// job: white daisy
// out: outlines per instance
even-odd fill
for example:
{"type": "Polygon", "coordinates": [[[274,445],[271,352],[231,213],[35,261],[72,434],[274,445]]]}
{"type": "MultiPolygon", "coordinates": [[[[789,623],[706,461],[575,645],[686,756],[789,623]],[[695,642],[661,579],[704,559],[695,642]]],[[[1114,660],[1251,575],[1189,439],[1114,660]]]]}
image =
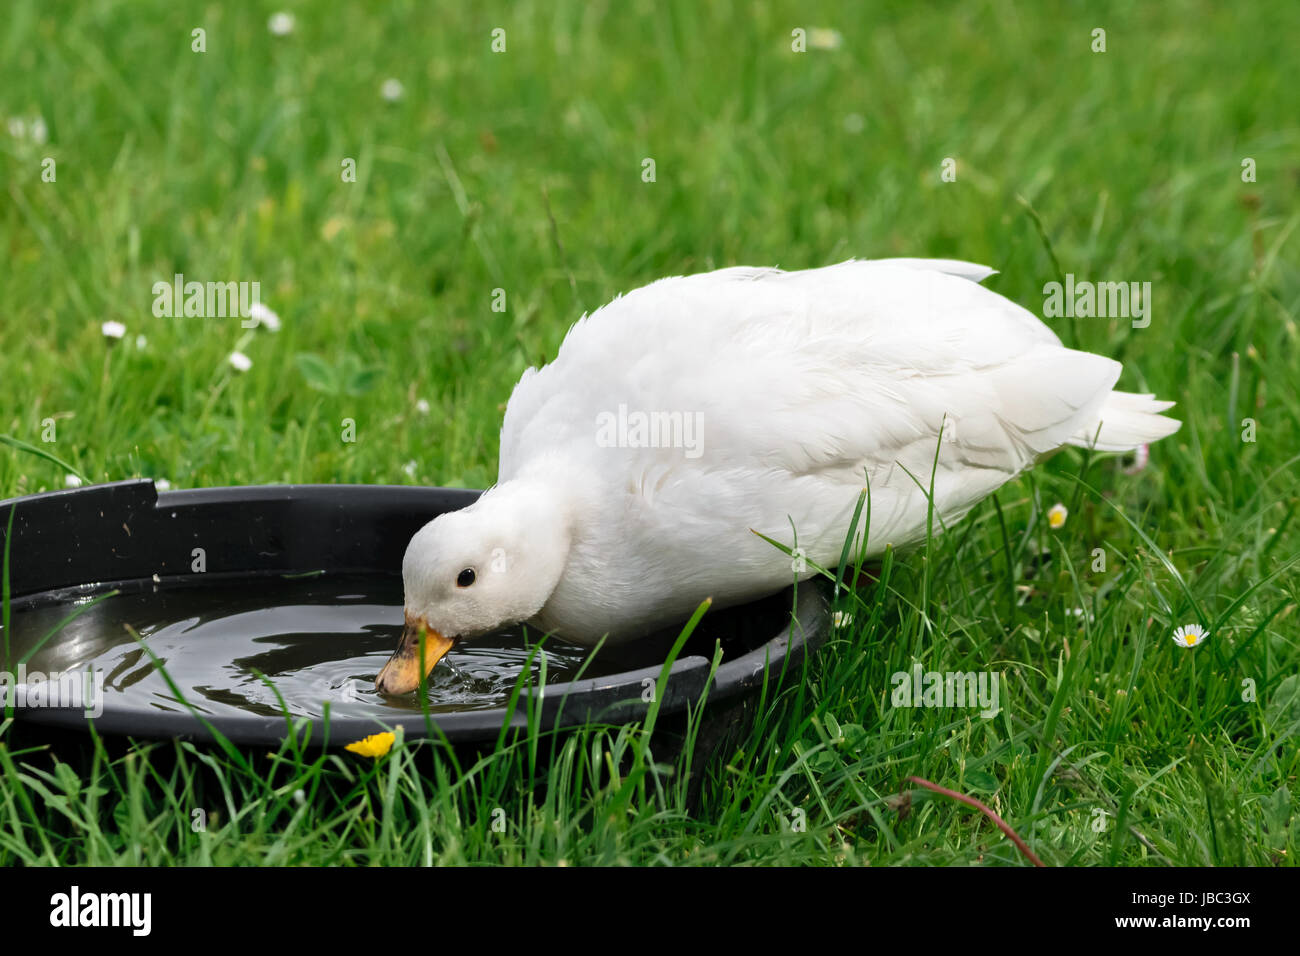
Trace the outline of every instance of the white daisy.
{"type": "Polygon", "coordinates": [[[285,12],[276,12],[270,18],[268,22],[268,29],[273,36],[286,36],[293,32],[295,21],[292,14],[285,12]]]}
{"type": "Polygon", "coordinates": [[[83,484],[82,480],[77,476],[72,474],[67,474],[65,480],[65,487],[70,488],[78,488],[83,484]]]}
{"type": "Polygon", "coordinates": [[[1123,473],[1127,475],[1133,475],[1138,473],[1145,469],[1149,460],[1150,449],[1148,444],[1141,444],[1134,452],[1134,457],[1132,462],[1122,468],[1123,473]]]}
{"type": "Polygon", "coordinates": [[[240,372],[246,372],[251,368],[252,360],[245,354],[239,351],[233,351],[228,358],[230,365],[240,372]]]}
{"type": "Polygon", "coordinates": [[[170,490],[172,488],[170,481],[164,478],[159,478],[154,480],[154,483],[156,490],[161,492],[170,490]]]}
{"type": "Polygon", "coordinates": [[[832,616],[832,624],[834,628],[841,628],[849,626],[853,620],[853,613],[836,610],[832,616]]]}
{"type": "Polygon", "coordinates": [[[1173,636],[1174,642],[1182,647],[1189,648],[1202,643],[1208,638],[1208,633],[1198,624],[1182,625],[1176,629],[1173,636]]]}
{"type": "Polygon", "coordinates": [[[418,467],[416,462],[413,459],[405,464],[402,469],[408,477],[414,478],[418,467]]]}
{"type": "Polygon", "coordinates": [[[249,308],[249,319],[253,320],[257,325],[262,326],[273,332],[279,331],[281,324],[280,319],[274,311],[260,302],[255,302],[249,308]]]}
{"type": "Polygon", "coordinates": [[[428,415],[430,412],[430,403],[425,399],[421,398],[416,401],[415,408],[418,414],[423,415],[428,415]]]}
{"type": "Polygon", "coordinates": [[[123,323],[109,320],[101,324],[101,329],[102,333],[105,337],[115,339],[122,339],[126,331],[126,327],[123,323]]]}
{"type": "Polygon", "coordinates": [[[396,102],[403,98],[404,92],[404,87],[400,80],[393,78],[389,78],[384,81],[381,87],[381,95],[383,99],[389,102],[396,102]]]}
{"type": "Polygon", "coordinates": [[[1060,529],[1065,523],[1068,516],[1068,509],[1062,504],[1058,502],[1049,509],[1047,513],[1047,519],[1050,528],[1054,530],[1060,529]]]}
{"type": "Polygon", "coordinates": [[[137,350],[144,350],[147,346],[147,337],[140,333],[135,340],[135,346],[137,350]]]}
{"type": "Polygon", "coordinates": [[[37,145],[44,145],[48,139],[48,127],[42,116],[38,115],[29,120],[18,116],[7,118],[6,127],[9,135],[18,140],[29,141],[37,145]]]}

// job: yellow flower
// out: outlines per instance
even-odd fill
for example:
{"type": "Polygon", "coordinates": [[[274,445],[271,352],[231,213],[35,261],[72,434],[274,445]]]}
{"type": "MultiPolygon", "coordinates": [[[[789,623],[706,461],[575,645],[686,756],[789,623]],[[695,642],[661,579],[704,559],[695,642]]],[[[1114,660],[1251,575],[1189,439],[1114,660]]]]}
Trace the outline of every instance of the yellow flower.
{"type": "Polygon", "coordinates": [[[1173,640],[1180,646],[1189,648],[1204,642],[1208,637],[1207,632],[1198,624],[1182,625],[1174,631],[1173,640]]]}
{"type": "Polygon", "coordinates": [[[391,732],[383,732],[368,736],[358,741],[346,745],[345,750],[359,754],[377,758],[387,753],[391,748],[395,740],[395,734],[391,732]]]}
{"type": "Polygon", "coordinates": [[[1060,529],[1065,523],[1068,516],[1068,510],[1062,503],[1056,503],[1047,511],[1047,516],[1049,527],[1054,530],[1060,529]]]}

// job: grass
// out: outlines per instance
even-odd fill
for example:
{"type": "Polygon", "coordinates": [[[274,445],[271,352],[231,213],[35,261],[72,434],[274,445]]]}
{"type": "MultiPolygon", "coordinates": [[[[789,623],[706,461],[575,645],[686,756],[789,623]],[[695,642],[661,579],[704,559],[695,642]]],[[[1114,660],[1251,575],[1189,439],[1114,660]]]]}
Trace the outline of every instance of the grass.
{"type": "Polygon", "coordinates": [[[286,745],[273,755],[171,742],[123,749],[91,738],[71,755],[9,720],[0,725],[0,863],[546,863],[1025,864],[985,815],[907,781],[913,775],[984,802],[1050,864],[1290,864],[1300,851],[1297,457],[1300,448],[1297,62],[1288,44],[1300,23],[1295,4],[1064,5],[1051,11],[997,0],[939,6],[640,3],[312,5],[294,2],[295,32],[273,38],[265,24],[276,5],[13,0],[0,27],[0,116],[45,120],[48,143],[1,131],[0,434],[0,498],[61,486],[72,469],[97,482],[142,475],[189,486],[277,482],[492,483],[501,410],[524,367],[551,358],[571,321],[617,294],[658,277],[736,264],[813,267],[855,256],[951,256],[996,265],[990,286],[1041,315],[1044,284],[1061,275],[1153,283],[1152,325],[1109,319],[1050,320],[1067,344],[1123,360],[1122,387],[1177,399],[1184,427],[1131,476],[1112,458],[1064,452],[840,599],[852,615],[791,690],[763,698],[750,730],[714,765],[699,802],[688,800],[684,756],[669,759],[643,726],[587,728],[560,740],[532,733],[474,761],[403,741],[378,761],[286,745]],[[257,280],[284,328],[248,334],[235,319],[154,318],[152,284],[179,272],[199,281],[257,280]],[[1004,681],[1001,713],[891,706],[892,676],[919,663],[928,671],[997,671],[1004,681]],[[792,28],[833,26],[839,48],[791,52],[792,28]],[[1187,652],[1169,638],[1185,622],[1205,625],[1210,641],[1187,652]],[[1064,528],[1047,529],[1044,512],[1058,500],[1070,506],[1064,528]],[[397,103],[379,97],[388,76],[406,88],[397,103]],[[226,361],[237,347],[253,360],[245,374],[226,361]],[[506,29],[507,52],[490,52],[495,27],[506,29]],[[1091,52],[1095,27],[1106,28],[1107,52],[1091,52]],[[127,326],[121,341],[100,333],[108,320],[127,326]],[[196,27],[206,29],[206,53],[191,52],[196,27]]]}

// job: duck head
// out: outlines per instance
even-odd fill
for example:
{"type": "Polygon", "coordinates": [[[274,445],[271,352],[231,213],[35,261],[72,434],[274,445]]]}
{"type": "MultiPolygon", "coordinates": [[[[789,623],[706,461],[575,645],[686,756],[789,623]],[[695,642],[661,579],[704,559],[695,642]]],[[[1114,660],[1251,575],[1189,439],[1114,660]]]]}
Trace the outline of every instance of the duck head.
{"type": "Polygon", "coordinates": [[[557,512],[555,499],[525,483],[509,482],[489,490],[469,507],[434,518],[412,537],[403,558],[405,626],[397,650],[377,676],[375,689],[387,695],[413,692],[453,645],[533,618],[547,602],[564,572],[570,538],[565,515],[557,512]]]}

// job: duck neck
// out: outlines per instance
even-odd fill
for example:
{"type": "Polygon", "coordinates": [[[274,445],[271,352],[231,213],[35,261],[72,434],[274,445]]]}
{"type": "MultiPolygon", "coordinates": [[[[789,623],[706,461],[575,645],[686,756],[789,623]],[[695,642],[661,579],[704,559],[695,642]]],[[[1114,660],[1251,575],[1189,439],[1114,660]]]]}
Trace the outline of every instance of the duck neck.
{"type": "Polygon", "coordinates": [[[552,472],[530,472],[497,485],[485,492],[474,507],[485,515],[498,530],[498,539],[513,543],[492,557],[514,573],[513,618],[519,621],[531,620],[544,607],[563,575],[575,535],[576,502],[573,485],[552,472]]]}

